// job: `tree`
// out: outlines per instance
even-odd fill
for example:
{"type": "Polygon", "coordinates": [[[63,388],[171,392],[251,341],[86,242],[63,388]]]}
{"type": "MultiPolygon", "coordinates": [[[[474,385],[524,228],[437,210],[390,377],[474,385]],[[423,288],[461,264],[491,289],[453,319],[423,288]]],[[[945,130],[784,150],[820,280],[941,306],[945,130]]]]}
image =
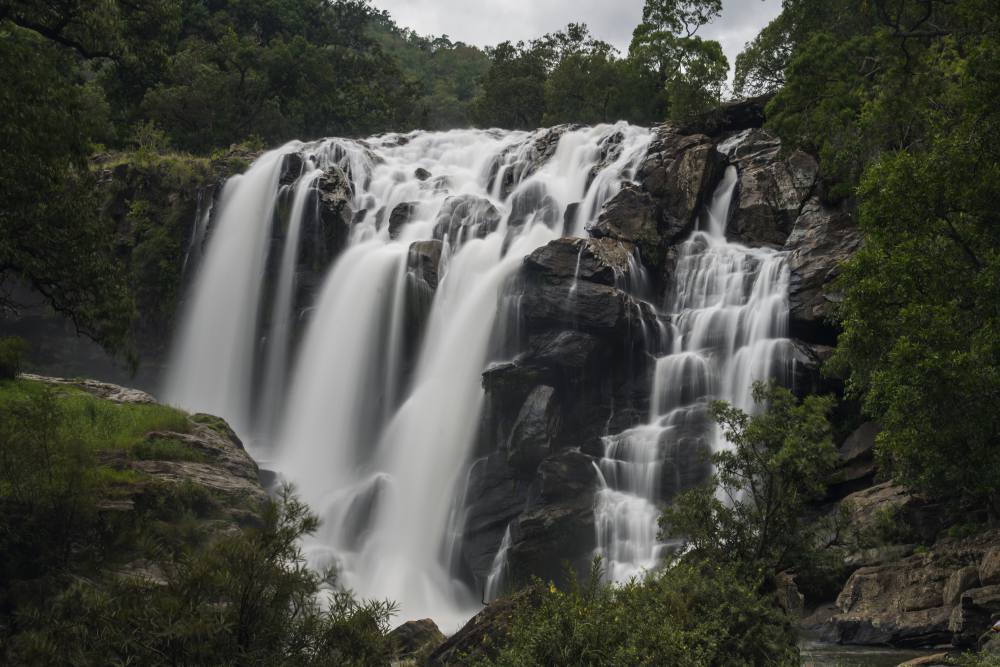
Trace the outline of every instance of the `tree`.
{"type": "Polygon", "coordinates": [[[917,492],[1000,513],[1000,475],[993,456],[1000,441],[996,404],[1000,391],[997,292],[1000,243],[995,206],[998,169],[994,147],[1000,139],[1000,118],[995,103],[1000,75],[1000,16],[991,0],[908,0],[893,2],[787,0],[791,54],[783,71],[785,83],[768,106],[769,123],[787,143],[819,154],[824,174],[823,195],[854,200],[865,244],[843,268],[836,289],[844,295],[835,315],[843,329],[830,370],[848,379],[848,394],[862,401],[866,414],[883,425],[876,448],[884,470],[917,492]]]}
{"type": "Polygon", "coordinates": [[[706,486],[681,494],[661,517],[661,529],[666,536],[683,538],[688,548],[687,558],[700,562],[729,563],[751,577],[769,576],[803,562],[803,555],[813,547],[802,517],[807,503],[820,497],[825,490],[826,480],[837,459],[828,416],[834,405],[832,397],[807,396],[800,404],[791,392],[774,384],[768,385],[757,382],[753,389],[754,402],[764,411],[753,416],[723,402],[715,402],[710,409],[732,448],[719,451],[711,457],[716,471],[706,486]]]}
{"type": "Polygon", "coordinates": [[[695,113],[707,110],[721,101],[722,90],[728,71],[728,63],[718,42],[703,40],[695,34],[701,27],[721,14],[721,0],[646,0],[642,21],[635,29],[628,57],[639,66],[655,75],[659,83],[664,105],[671,118],[681,119],[695,113]]]}
{"type": "Polygon", "coordinates": [[[517,129],[534,129],[541,124],[545,108],[545,87],[547,59],[542,49],[520,42],[516,44],[506,41],[487,51],[492,63],[482,82],[482,94],[475,99],[472,108],[473,119],[481,126],[494,126],[517,129]]]}
{"type": "Polygon", "coordinates": [[[56,310],[70,317],[77,329],[115,352],[126,349],[134,307],[112,247],[114,231],[99,214],[95,178],[86,165],[92,138],[104,132],[108,109],[98,89],[82,80],[76,67],[76,56],[33,32],[7,22],[0,25],[0,141],[4,147],[4,159],[0,163],[0,310],[16,311],[23,303],[19,293],[25,284],[40,292],[56,310]]]}

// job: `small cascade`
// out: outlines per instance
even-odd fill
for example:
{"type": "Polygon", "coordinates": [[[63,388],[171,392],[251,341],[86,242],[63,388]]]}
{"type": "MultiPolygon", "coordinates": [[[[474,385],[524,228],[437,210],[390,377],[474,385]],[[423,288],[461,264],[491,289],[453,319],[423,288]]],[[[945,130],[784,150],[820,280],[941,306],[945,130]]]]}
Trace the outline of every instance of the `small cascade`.
{"type": "Polygon", "coordinates": [[[707,417],[708,401],[722,399],[746,411],[752,411],[751,386],[755,380],[784,379],[792,359],[787,334],[789,273],[783,253],[766,248],[751,248],[726,241],[725,232],[732,198],[738,181],[736,167],[729,166],[696,231],[679,247],[674,283],[666,308],[671,321],[669,353],[657,360],[648,423],[604,438],[604,456],[598,464],[605,486],[599,491],[595,509],[598,550],[610,581],[623,581],[657,565],[668,546],[657,539],[657,518],[668,499],[705,479],[704,454],[727,445],[720,431],[707,417]]]}
{"type": "Polygon", "coordinates": [[[511,290],[511,278],[530,252],[565,233],[580,233],[641,163],[652,135],[648,130],[620,123],[593,127],[514,132],[468,130],[385,135],[361,141],[330,139],[306,144],[294,143],[260,157],[245,175],[227,184],[177,341],[167,395],[175,404],[228,417],[253,449],[255,438],[251,406],[258,406],[260,423],[277,433],[275,449],[265,454],[324,521],[318,533],[303,546],[315,567],[338,566],[342,583],[364,597],[396,599],[405,618],[433,617],[443,628],[458,627],[481,603],[473,585],[453,563],[467,475],[484,397],[480,376],[489,363],[517,347],[520,297],[511,290]],[[342,249],[303,314],[294,307],[296,259],[322,245],[322,237],[305,231],[319,177],[330,191],[347,192],[353,214],[342,249]],[[298,153],[306,166],[292,186],[292,206],[273,291],[268,331],[260,331],[261,286],[285,154],[298,153]],[[293,323],[301,314],[306,323],[292,353],[293,323]],[[254,378],[265,378],[263,394],[252,388],[254,378]],[[419,274],[430,270],[434,287],[419,274]]]}
{"type": "Polygon", "coordinates": [[[181,326],[176,336],[163,395],[168,402],[184,408],[223,416],[241,433],[251,432],[250,409],[262,281],[278,193],[283,155],[302,146],[299,142],[292,142],[259,158],[246,173],[229,179],[222,192],[215,223],[188,300],[182,307],[181,326]]]}
{"type": "Polygon", "coordinates": [[[506,528],[498,550],[493,561],[484,587],[483,602],[489,603],[501,596],[504,592],[504,587],[509,584],[509,572],[508,557],[512,542],[510,524],[506,528]]]}
{"type": "Polygon", "coordinates": [[[296,181],[294,187],[286,237],[279,266],[270,330],[267,339],[267,356],[261,402],[255,430],[263,436],[273,435],[281,398],[286,390],[293,321],[293,304],[296,268],[301,230],[309,206],[315,207],[315,182],[322,172],[314,167],[311,162],[307,162],[307,172],[296,181]]]}

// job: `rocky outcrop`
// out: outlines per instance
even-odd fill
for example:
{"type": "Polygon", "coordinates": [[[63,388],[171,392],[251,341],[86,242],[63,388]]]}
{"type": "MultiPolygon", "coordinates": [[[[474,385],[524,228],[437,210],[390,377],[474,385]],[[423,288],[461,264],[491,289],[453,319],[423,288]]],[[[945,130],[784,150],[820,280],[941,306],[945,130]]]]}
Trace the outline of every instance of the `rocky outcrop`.
{"type": "MultiPolygon", "coordinates": [[[[203,527],[211,532],[255,524],[259,519],[259,511],[268,497],[261,484],[259,468],[245,450],[241,441],[223,419],[205,414],[188,415],[177,430],[161,430],[147,433],[135,448],[141,455],[117,448],[102,449],[95,454],[100,465],[123,471],[130,471],[135,480],[123,486],[116,486],[112,496],[98,502],[99,510],[106,513],[128,513],[165,501],[166,490],[195,488],[205,495],[203,527]]],[[[22,378],[44,383],[54,387],[81,390],[101,399],[117,403],[152,405],[155,400],[146,392],[92,380],[73,380],[24,374],[22,378]]]]}
{"type": "Polygon", "coordinates": [[[814,341],[832,344],[835,340],[835,331],[829,320],[832,306],[840,297],[829,286],[839,273],[839,266],[861,246],[861,236],[854,224],[853,217],[843,204],[833,208],[824,205],[818,196],[812,196],[803,205],[801,211],[783,247],[789,254],[788,262],[791,275],[789,294],[790,306],[790,328],[792,335],[814,341]]]}
{"type": "Polygon", "coordinates": [[[836,601],[837,612],[830,620],[825,630],[828,639],[845,643],[868,644],[890,644],[896,646],[927,646],[951,642],[958,646],[974,646],[980,635],[990,627],[992,615],[1000,611],[1000,585],[986,585],[979,578],[979,568],[1000,541],[1000,532],[989,531],[973,537],[962,539],[943,538],[923,552],[883,564],[863,567],[853,573],[836,601]]]}
{"type": "Polygon", "coordinates": [[[472,238],[482,238],[496,230],[501,220],[501,215],[494,205],[487,199],[467,194],[449,197],[445,200],[438,214],[433,233],[436,239],[447,240],[453,247],[462,241],[472,238]]]}
{"type": "Polygon", "coordinates": [[[619,192],[606,204],[597,221],[586,230],[595,238],[605,238],[638,245],[642,252],[642,256],[655,259],[659,256],[662,239],[659,228],[659,222],[654,201],[650,194],[631,184],[625,184],[619,192]]]}
{"type": "Polygon", "coordinates": [[[873,422],[866,422],[852,432],[838,450],[839,464],[830,481],[830,488],[828,493],[835,497],[841,497],[873,486],[876,469],[874,452],[875,446],[875,439],[879,431],[879,426],[873,422]]]}
{"type": "MultiPolygon", "coordinates": [[[[673,125],[659,128],[636,177],[644,191],[648,193],[655,203],[657,226],[662,242],[668,244],[678,240],[683,234],[691,229],[717,182],[725,163],[722,155],[716,150],[715,143],[707,136],[700,134],[682,134],[673,125]]],[[[655,262],[656,258],[649,257],[644,259],[655,262]]]]}
{"type": "Polygon", "coordinates": [[[445,636],[431,619],[424,619],[405,622],[390,632],[388,638],[393,647],[393,657],[396,661],[417,660],[422,656],[428,654],[445,640],[445,636]]]}
{"type": "Polygon", "coordinates": [[[390,213],[388,221],[388,229],[390,238],[394,239],[397,238],[403,226],[410,222],[414,218],[418,205],[416,202],[403,202],[395,206],[390,213]]]}
{"type": "Polygon", "coordinates": [[[541,586],[531,586],[508,597],[502,598],[490,604],[472,618],[457,632],[450,637],[431,653],[427,661],[427,667],[459,667],[481,659],[495,657],[508,635],[512,626],[514,611],[526,605],[536,606],[541,603],[541,596],[545,594],[541,586]]]}
{"type": "Polygon", "coordinates": [[[600,455],[600,438],[611,429],[622,430],[638,422],[647,409],[646,396],[659,329],[654,310],[622,289],[641,268],[633,258],[633,244],[609,238],[589,239],[562,238],[551,242],[528,256],[516,279],[519,285],[518,314],[525,342],[521,352],[511,361],[492,366],[482,375],[486,396],[480,454],[486,458],[474,467],[466,496],[471,499],[467,515],[463,560],[477,582],[483,583],[505,530],[510,525],[512,544],[508,554],[510,571],[516,582],[524,582],[533,574],[560,580],[560,562],[566,558],[585,571],[594,547],[593,505],[597,482],[594,455],[600,455]]]}
{"type": "Polygon", "coordinates": [[[793,152],[786,158],[781,157],[781,141],[766,130],[752,129],[721,144],[720,148],[726,153],[730,163],[738,167],[739,181],[726,235],[748,245],[766,245],[781,248],[787,240],[806,200],[810,197],[816,185],[819,167],[815,159],[800,151],[793,152]]]}

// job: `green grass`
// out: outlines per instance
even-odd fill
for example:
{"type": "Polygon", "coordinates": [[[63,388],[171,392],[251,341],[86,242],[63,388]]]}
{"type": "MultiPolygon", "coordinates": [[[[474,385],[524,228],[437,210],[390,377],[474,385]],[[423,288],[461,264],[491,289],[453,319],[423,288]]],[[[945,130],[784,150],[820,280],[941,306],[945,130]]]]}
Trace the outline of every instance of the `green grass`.
{"type": "MultiPolygon", "coordinates": [[[[121,450],[130,453],[153,431],[163,431],[186,433],[192,429],[186,413],[170,407],[154,404],[121,404],[98,398],[78,388],[70,386],[59,386],[53,389],[60,416],[59,435],[80,441],[91,451],[121,450]]],[[[47,390],[47,386],[41,382],[26,380],[0,382],[0,413],[12,406],[47,390]]],[[[171,450],[176,456],[177,448],[171,450]]]]}
{"type": "Polygon", "coordinates": [[[202,452],[184,442],[166,438],[154,437],[135,444],[132,449],[132,453],[135,458],[143,460],[206,462],[206,458],[202,452]]]}

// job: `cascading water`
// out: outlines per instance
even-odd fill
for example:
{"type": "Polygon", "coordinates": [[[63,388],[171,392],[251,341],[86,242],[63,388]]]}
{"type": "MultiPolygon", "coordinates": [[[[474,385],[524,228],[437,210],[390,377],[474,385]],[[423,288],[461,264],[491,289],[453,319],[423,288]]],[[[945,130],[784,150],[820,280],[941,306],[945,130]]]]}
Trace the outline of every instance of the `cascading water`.
{"type": "Polygon", "coordinates": [[[610,580],[623,581],[657,565],[668,545],[657,540],[657,519],[664,501],[699,478],[699,453],[727,446],[721,432],[707,419],[707,402],[720,398],[748,412],[754,409],[749,391],[754,380],[781,379],[791,360],[787,330],[789,273],[783,253],[766,248],[750,248],[726,241],[725,234],[730,205],[738,179],[735,167],[728,167],[698,228],[678,249],[675,278],[666,309],[671,319],[670,353],[657,360],[648,423],[604,438],[605,454],[598,465],[604,485],[598,494],[595,515],[598,549],[610,580]]]}
{"type": "MultiPolygon", "coordinates": [[[[621,124],[538,132],[464,131],[381,136],[364,141],[329,140],[307,144],[294,143],[262,156],[245,175],[227,183],[175,350],[166,397],[178,405],[223,415],[253,443],[249,414],[254,404],[253,378],[283,376],[293,317],[290,292],[297,245],[313,242],[306,235],[296,240],[319,174],[341,169],[349,176],[354,216],[348,241],[314,299],[280,411],[274,466],[322,517],[322,528],[305,546],[315,566],[338,565],[343,583],[365,597],[387,597],[399,602],[404,618],[432,617],[443,627],[457,627],[482,600],[457,578],[451,559],[459,482],[467,469],[484,399],[480,373],[508,344],[502,332],[517,330],[509,312],[518,302],[505,291],[527,253],[564,234],[579,234],[643,159],[651,134],[646,130],[621,124]],[[283,157],[291,152],[304,155],[306,167],[294,185],[292,212],[280,261],[269,335],[263,337],[257,326],[269,238],[275,217],[283,157]],[[439,257],[432,300],[421,306],[417,258],[421,248],[439,257]],[[256,350],[264,368],[254,368],[256,350]]],[[[271,410],[281,395],[264,398],[271,410]]]]}
{"type": "Polygon", "coordinates": [[[277,200],[279,179],[284,155],[299,148],[300,142],[292,142],[259,158],[247,173],[229,179],[220,196],[218,219],[213,229],[177,334],[164,390],[164,398],[174,405],[224,416],[238,431],[246,433],[251,425],[249,411],[257,326],[262,290],[262,278],[268,250],[268,240],[277,200]]]}

